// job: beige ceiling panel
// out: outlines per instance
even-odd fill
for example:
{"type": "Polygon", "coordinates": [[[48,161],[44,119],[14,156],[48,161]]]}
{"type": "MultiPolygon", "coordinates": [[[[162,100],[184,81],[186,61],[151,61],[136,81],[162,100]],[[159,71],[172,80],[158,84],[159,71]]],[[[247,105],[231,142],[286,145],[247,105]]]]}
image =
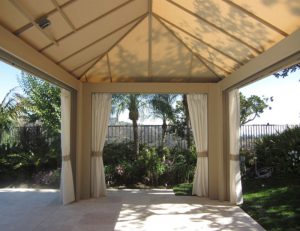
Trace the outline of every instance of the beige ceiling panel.
{"type": "MultiPolygon", "coordinates": [[[[52,42],[42,33],[35,27],[30,27],[30,28],[18,36],[28,43],[33,47],[36,49],[39,49],[52,42]]],[[[46,33],[48,33],[48,30],[45,30],[46,33]]]]}
{"type": "Polygon", "coordinates": [[[0,0],[0,23],[6,28],[11,31],[14,31],[18,29],[24,25],[25,24],[29,23],[29,21],[15,6],[11,4],[9,0],[0,0]]]}
{"type": "MultiPolygon", "coordinates": [[[[190,73],[190,81],[193,82],[196,80],[200,80],[203,82],[217,82],[219,79],[216,75],[205,66],[198,58],[194,56],[192,60],[192,63],[190,73]]],[[[222,74],[221,72],[220,74],[222,74]]]]}
{"type": "Polygon", "coordinates": [[[290,34],[300,28],[300,0],[263,0],[265,1],[259,0],[253,0],[249,1],[241,0],[232,0],[237,4],[242,7],[255,14],[259,17],[275,25],[286,32],[290,34]]]}
{"type": "Polygon", "coordinates": [[[51,33],[55,39],[61,38],[63,36],[69,33],[73,30],[63,17],[61,14],[57,13],[50,15],[48,18],[51,23],[45,30],[49,31],[49,33],[51,33]]]}
{"type": "Polygon", "coordinates": [[[173,0],[173,2],[198,15],[208,21],[223,29],[237,37],[242,39],[247,43],[256,48],[261,50],[265,50],[278,41],[284,38],[283,35],[273,30],[269,27],[255,19],[239,9],[230,5],[223,1],[217,0],[209,0],[211,1],[203,0],[187,0],[183,1],[177,0],[173,0]]]}
{"type": "MultiPolygon", "coordinates": [[[[48,45],[52,43],[44,34],[35,27],[33,26],[26,30],[22,33],[19,36],[30,44],[34,47],[39,50],[48,45]]],[[[59,14],[55,13],[49,17],[51,24],[43,30],[47,33],[52,37],[56,38],[60,37],[65,34],[71,32],[71,28],[59,14]]],[[[58,46],[56,45],[52,44],[54,45],[52,46],[58,46]]]]}
{"type": "Polygon", "coordinates": [[[144,5],[143,1],[136,1],[131,4],[126,6],[91,24],[59,42],[58,46],[53,45],[47,49],[42,52],[45,54],[55,60],[59,61],[79,50],[98,40],[100,38],[138,17],[145,13],[144,5]]]}
{"type": "Polygon", "coordinates": [[[134,29],[116,46],[109,53],[110,63],[113,80],[120,79],[124,80],[125,78],[129,81],[131,77],[144,77],[148,76],[148,18],[146,18],[134,29]]]}
{"type": "Polygon", "coordinates": [[[93,20],[101,15],[118,6],[127,1],[128,0],[101,0],[103,1],[95,0],[77,0],[72,4],[64,9],[64,11],[69,17],[77,28],[93,20]]]}
{"type": "Polygon", "coordinates": [[[114,34],[98,42],[76,54],[67,59],[61,63],[59,64],[69,70],[72,70],[80,65],[85,62],[94,58],[95,57],[103,55],[110,48],[125,34],[134,24],[134,22],[126,27],[120,30],[114,34]]]}
{"type": "Polygon", "coordinates": [[[96,65],[95,65],[83,76],[86,81],[92,83],[107,82],[111,82],[110,74],[108,66],[108,63],[107,56],[105,56],[99,61],[98,61],[96,65]]]}
{"type": "Polygon", "coordinates": [[[99,61],[99,57],[93,59],[92,60],[85,63],[79,66],[75,69],[72,71],[72,75],[73,74],[77,77],[79,78],[80,77],[89,69],[94,65],[95,65],[95,61],[96,63],[98,59],[99,61]]]}
{"type": "Polygon", "coordinates": [[[215,50],[209,47],[195,39],[184,33],[180,31],[172,26],[168,24],[167,24],[170,29],[175,32],[176,36],[182,40],[186,42],[184,43],[195,53],[204,58],[210,62],[215,64],[223,68],[229,72],[232,72],[238,65],[239,64],[232,60],[215,50]]]}
{"type": "Polygon", "coordinates": [[[253,50],[237,40],[223,33],[219,30],[191,15],[170,3],[160,0],[154,0],[153,5],[153,9],[156,14],[179,27],[183,29],[189,33],[221,50],[226,53],[234,57],[244,59],[248,57],[252,57],[257,54],[256,51],[253,50]]]}
{"type": "Polygon", "coordinates": [[[156,77],[165,77],[169,76],[176,77],[184,77],[188,78],[189,70],[190,51],[181,43],[159,22],[153,17],[152,24],[152,69],[153,81],[156,81],[156,77]]]}
{"type": "Polygon", "coordinates": [[[54,9],[56,9],[50,0],[30,0],[17,0],[22,6],[30,12],[30,13],[35,19],[40,17],[46,14],[50,11],[54,9]]]}

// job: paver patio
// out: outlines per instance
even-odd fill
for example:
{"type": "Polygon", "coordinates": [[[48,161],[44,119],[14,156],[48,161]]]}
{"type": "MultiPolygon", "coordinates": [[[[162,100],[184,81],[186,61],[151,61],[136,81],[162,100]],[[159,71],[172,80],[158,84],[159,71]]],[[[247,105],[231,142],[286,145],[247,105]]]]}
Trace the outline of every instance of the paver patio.
{"type": "Polygon", "coordinates": [[[94,199],[84,200],[65,206],[61,205],[59,201],[59,192],[55,190],[39,189],[0,189],[0,230],[10,231],[14,230],[31,231],[42,231],[87,230],[91,231],[98,230],[165,230],[256,230],[263,230],[263,228],[237,206],[233,206],[225,202],[214,201],[203,198],[195,197],[182,197],[174,196],[172,190],[162,190],[158,189],[148,190],[118,190],[110,189],[107,196],[99,199],[94,199]]]}

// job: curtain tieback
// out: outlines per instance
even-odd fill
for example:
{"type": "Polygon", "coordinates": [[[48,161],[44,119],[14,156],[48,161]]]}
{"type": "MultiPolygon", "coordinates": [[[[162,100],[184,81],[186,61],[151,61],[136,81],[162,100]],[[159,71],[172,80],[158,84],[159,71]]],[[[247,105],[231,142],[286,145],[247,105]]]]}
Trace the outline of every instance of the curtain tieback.
{"type": "Polygon", "coordinates": [[[65,155],[67,156],[62,156],[62,160],[65,161],[70,161],[71,156],[69,155],[65,155]]]}
{"type": "Polygon", "coordinates": [[[202,151],[204,152],[197,152],[197,157],[208,157],[208,152],[206,151],[202,151]]]}
{"type": "Polygon", "coordinates": [[[103,156],[103,152],[101,151],[92,151],[91,156],[94,157],[99,157],[103,156]]]}
{"type": "Polygon", "coordinates": [[[230,154],[229,157],[230,160],[235,161],[239,161],[240,159],[239,158],[239,154],[230,154]]]}

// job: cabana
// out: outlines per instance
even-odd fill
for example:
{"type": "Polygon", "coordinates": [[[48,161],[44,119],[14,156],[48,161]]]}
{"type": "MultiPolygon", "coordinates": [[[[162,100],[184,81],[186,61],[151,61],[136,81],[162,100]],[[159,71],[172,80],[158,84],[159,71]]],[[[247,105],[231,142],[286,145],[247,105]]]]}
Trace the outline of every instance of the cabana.
{"type": "Polygon", "coordinates": [[[197,167],[194,184],[194,194],[215,200],[228,201],[237,204],[242,203],[242,194],[239,164],[239,99],[238,88],[300,61],[300,2],[291,0],[264,1],[228,0],[96,0],[1,0],[0,5],[0,59],[59,85],[62,89],[62,147],[63,152],[62,191],[64,204],[77,200],[106,195],[102,155],[112,93],[187,93],[197,151],[197,167]]]}

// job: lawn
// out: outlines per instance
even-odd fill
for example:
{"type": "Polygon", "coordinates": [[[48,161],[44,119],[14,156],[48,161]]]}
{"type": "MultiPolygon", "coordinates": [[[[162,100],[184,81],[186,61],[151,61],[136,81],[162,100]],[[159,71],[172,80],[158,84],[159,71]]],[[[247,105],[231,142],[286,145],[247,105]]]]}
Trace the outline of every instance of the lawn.
{"type": "MultiPolygon", "coordinates": [[[[244,204],[240,207],[266,229],[274,231],[300,230],[300,178],[291,177],[281,178],[273,178],[266,179],[248,179],[243,181],[244,204]]],[[[192,184],[179,184],[173,188],[175,195],[191,195],[192,184]]]]}

